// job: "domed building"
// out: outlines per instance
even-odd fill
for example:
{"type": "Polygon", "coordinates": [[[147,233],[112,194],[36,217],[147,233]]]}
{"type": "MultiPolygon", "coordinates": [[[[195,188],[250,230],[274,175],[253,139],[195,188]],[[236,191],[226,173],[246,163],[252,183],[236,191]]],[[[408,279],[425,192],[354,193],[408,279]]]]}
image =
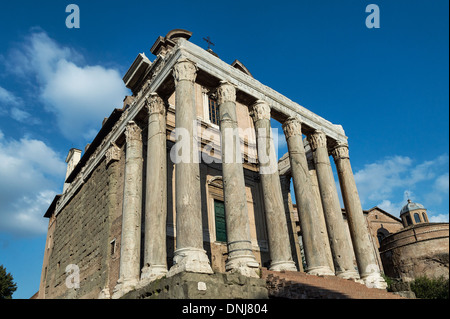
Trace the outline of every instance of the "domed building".
{"type": "Polygon", "coordinates": [[[400,213],[400,217],[402,220],[404,227],[406,227],[423,223],[427,223],[429,222],[426,208],[422,205],[418,203],[415,203],[408,199],[408,203],[401,209],[400,213]]]}
{"type": "Polygon", "coordinates": [[[427,215],[427,211],[425,207],[419,203],[415,203],[408,199],[407,204],[400,210],[400,215],[404,228],[395,233],[389,235],[381,241],[379,250],[385,274],[390,277],[399,278],[405,282],[411,281],[418,277],[423,276],[431,278],[444,277],[449,278],[449,223],[430,223],[427,215]]]}

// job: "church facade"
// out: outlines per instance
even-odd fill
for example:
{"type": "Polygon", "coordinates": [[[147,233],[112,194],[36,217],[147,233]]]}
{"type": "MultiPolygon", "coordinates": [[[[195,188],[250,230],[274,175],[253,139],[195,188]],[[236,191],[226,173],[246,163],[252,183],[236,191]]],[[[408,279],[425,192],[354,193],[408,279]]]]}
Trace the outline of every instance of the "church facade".
{"type": "Polygon", "coordinates": [[[258,278],[261,266],[276,271],[301,271],[313,275],[337,276],[361,281],[370,287],[386,288],[358,195],[350,163],[349,148],[343,128],[326,120],[257,81],[240,61],[226,64],[211,51],[203,49],[188,41],[192,32],[176,29],[157,39],[150,51],[157,57],[152,62],[143,54],[139,54],[124,77],[124,82],[134,95],[125,98],[123,108],[114,110],[104,122],[96,137],[86,148],[82,157],[80,150],[72,149],[67,158],[68,168],[63,194],[57,195],[44,216],[50,219],[38,298],[119,298],[162,277],[169,278],[181,273],[213,274],[218,273],[236,273],[249,278],[258,278]],[[278,120],[282,125],[289,152],[278,162],[270,119],[278,120]],[[345,210],[344,221],[331,166],[336,164],[345,210]],[[73,288],[67,286],[68,269],[75,269],[80,283],[73,288]],[[297,218],[289,197],[291,182],[295,190],[297,218]],[[297,238],[296,217],[302,233],[302,252],[297,238]]]}

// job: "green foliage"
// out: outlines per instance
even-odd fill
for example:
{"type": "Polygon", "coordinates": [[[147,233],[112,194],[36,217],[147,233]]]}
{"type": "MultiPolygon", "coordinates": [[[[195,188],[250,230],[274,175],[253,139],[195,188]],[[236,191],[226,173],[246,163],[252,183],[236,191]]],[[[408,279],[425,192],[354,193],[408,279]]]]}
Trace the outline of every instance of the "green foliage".
{"type": "Polygon", "coordinates": [[[3,265],[0,265],[0,299],[12,299],[13,292],[14,293],[17,289],[17,285],[13,281],[13,276],[9,273],[6,272],[6,268],[3,267],[3,265]]]}
{"type": "Polygon", "coordinates": [[[393,279],[383,274],[382,275],[382,276],[387,284],[387,291],[392,292],[392,285],[394,281],[393,279]]]}
{"type": "Polygon", "coordinates": [[[411,290],[415,293],[417,298],[426,299],[449,299],[449,279],[445,279],[442,277],[436,279],[432,279],[425,277],[418,277],[410,284],[411,290]]]}

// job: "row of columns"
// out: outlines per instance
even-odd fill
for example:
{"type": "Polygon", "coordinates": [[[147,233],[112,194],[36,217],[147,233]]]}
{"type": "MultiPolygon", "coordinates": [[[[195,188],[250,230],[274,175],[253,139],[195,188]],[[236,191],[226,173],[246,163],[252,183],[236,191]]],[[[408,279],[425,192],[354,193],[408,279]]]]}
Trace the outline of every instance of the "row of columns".
{"type": "MultiPolygon", "coordinates": [[[[175,161],[176,245],[173,265],[169,270],[166,261],[167,176],[166,157],[166,103],[154,92],[145,99],[149,115],[148,128],[145,218],[144,267],[139,270],[140,230],[142,196],[142,134],[135,122],[129,122],[125,131],[126,139],[126,162],[124,192],[120,276],[113,298],[119,297],[128,291],[165,275],[169,277],[183,271],[213,273],[203,245],[202,220],[200,198],[200,175],[199,171],[196,126],[195,82],[197,71],[195,64],[184,58],[175,63],[173,70],[175,86],[175,128],[183,128],[195,140],[183,144],[190,160],[175,161]]],[[[329,159],[326,135],[318,130],[308,137],[313,151],[327,229],[322,229],[319,222],[322,211],[316,203],[311,185],[303,141],[300,121],[290,117],[283,125],[288,147],[295,193],[297,201],[308,273],[319,275],[335,275],[327,260],[327,249],[331,246],[336,275],[347,278],[378,278],[379,274],[371,248],[370,241],[349,161],[347,144],[338,145],[332,152],[337,168],[360,275],[354,271],[351,249],[348,241],[329,159]],[[325,242],[324,231],[328,232],[330,244],[325,242]]],[[[236,100],[236,88],[228,82],[221,82],[217,90],[221,138],[223,184],[227,227],[228,251],[226,270],[257,278],[259,265],[252,251],[243,168],[241,160],[239,137],[234,134],[230,137],[226,132],[237,129],[236,100]]],[[[258,101],[250,108],[256,131],[258,158],[266,160],[259,163],[271,260],[270,269],[277,271],[297,271],[292,257],[287,224],[270,123],[270,107],[265,101],[258,101]]],[[[187,156],[178,151],[176,156],[187,156]]]]}

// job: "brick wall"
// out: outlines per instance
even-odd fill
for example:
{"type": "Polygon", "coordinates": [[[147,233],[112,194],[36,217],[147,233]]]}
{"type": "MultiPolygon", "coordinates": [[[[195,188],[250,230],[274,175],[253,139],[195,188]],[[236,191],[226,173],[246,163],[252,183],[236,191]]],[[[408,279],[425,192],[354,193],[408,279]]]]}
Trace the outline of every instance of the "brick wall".
{"type": "Polygon", "coordinates": [[[106,172],[107,168],[104,160],[96,168],[86,182],[71,200],[59,213],[56,217],[57,222],[53,237],[53,248],[48,262],[46,280],[46,298],[96,298],[106,281],[107,273],[106,263],[108,250],[109,224],[110,223],[108,198],[109,194],[109,176],[106,172]],[[80,289],[68,289],[66,285],[66,267],[71,264],[78,266],[80,278],[80,289]]]}

